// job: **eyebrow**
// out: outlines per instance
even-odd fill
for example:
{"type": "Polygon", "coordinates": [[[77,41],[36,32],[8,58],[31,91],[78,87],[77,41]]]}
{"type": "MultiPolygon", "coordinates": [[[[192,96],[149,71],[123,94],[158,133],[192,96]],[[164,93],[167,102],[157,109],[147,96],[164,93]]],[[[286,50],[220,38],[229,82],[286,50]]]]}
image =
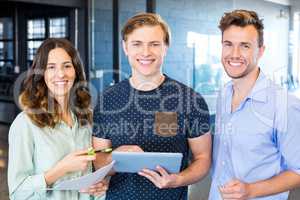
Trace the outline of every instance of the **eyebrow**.
{"type": "MultiPolygon", "coordinates": [[[[245,45],[253,45],[249,42],[240,42],[240,44],[245,45]]],[[[232,45],[233,42],[226,40],[221,43],[231,43],[232,45]]]]}
{"type": "MultiPolygon", "coordinates": [[[[72,62],[70,61],[66,61],[61,64],[72,64],[72,62]]],[[[47,65],[55,65],[57,63],[47,63],[47,65]]]]}
{"type": "Polygon", "coordinates": [[[222,43],[233,43],[231,41],[225,40],[226,41],[222,41],[222,43]]]}
{"type": "MultiPolygon", "coordinates": [[[[129,42],[133,43],[137,42],[140,43],[145,43],[143,41],[137,40],[133,40],[129,42]]],[[[161,43],[161,41],[155,40],[153,41],[147,42],[150,43],[161,43]]]]}
{"type": "Polygon", "coordinates": [[[142,41],[136,40],[132,40],[134,41],[130,41],[130,43],[142,43],[142,41]]]}
{"type": "Polygon", "coordinates": [[[161,43],[161,41],[150,41],[152,42],[148,42],[151,43],[161,43]]]}
{"type": "Polygon", "coordinates": [[[251,43],[247,42],[241,42],[242,45],[247,45],[251,46],[251,43]]]}

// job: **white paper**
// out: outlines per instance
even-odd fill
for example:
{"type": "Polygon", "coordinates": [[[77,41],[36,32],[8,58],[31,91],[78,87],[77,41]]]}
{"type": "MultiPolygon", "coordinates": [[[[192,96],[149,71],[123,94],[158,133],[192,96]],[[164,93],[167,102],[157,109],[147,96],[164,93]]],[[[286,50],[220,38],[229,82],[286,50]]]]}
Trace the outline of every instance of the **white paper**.
{"type": "Polygon", "coordinates": [[[64,181],[56,185],[53,189],[54,190],[78,190],[85,189],[102,180],[103,180],[108,173],[112,168],[115,162],[116,161],[112,161],[111,163],[101,168],[94,172],[75,179],[64,181]]]}

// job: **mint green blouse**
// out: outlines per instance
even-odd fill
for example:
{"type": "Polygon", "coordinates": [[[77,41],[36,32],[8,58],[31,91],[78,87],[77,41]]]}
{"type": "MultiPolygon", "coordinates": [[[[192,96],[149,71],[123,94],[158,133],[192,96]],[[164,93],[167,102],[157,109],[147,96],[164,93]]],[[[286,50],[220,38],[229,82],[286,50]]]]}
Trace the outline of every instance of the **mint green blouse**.
{"type": "MultiPolygon", "coordinates": [[[[16,118],[12,124],[9,131],[9,151],[8,174],[8,182],[10,199],[15,200],[29,199],[32,200],[40,199],[55,200],[89,200],[94,198],[89,195],[80,193],[77,191],[54,191],[48,190],[44,177],[44,173],[51,168],[68,154],[76,150],[86,149],[91,146],[91,127],[89,126],[79,127],[78,123],[75,116],[73,116],[73,124],[72,129],[63,122],[59,123],[53,129],[48,127],[40,128],[34,124],[26,114],[22,111],[16,118]]],[[[92,166],[90,165],[87,171],[81,172],[81,171],[70,173],[56,181],[53,186],[64,180],[76,178],[91,172],[92,166]]]]}

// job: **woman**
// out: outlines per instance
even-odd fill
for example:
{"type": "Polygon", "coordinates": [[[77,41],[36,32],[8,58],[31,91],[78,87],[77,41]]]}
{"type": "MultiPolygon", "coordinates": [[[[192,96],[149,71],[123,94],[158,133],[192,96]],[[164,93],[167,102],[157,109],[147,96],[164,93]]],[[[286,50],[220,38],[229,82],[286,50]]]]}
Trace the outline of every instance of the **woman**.
{"type": "Polygon", "coordinates": [[[36,57],[24,83],[24,90],[19,97],[19,101],[23,111],[16,118],[10,127],[9,136],[9,148],[8,181],[10,198],[18,200],[21,199],[86,200],[90,199],[89,194],[97,195],[106,189],[106,185],[99,184],[93,186],[86,191],[90,194],[79,193],[78,191],[54,191],[50,189],[63,180],[76,178],[91,172],[91,161],[95,160],[95,156],[86,154],[88,149],[91,145],[91,134],[92,112],[90,107],[91,101],[91,97],[86,85],[86,80],[82,64],[79,56],[77,52],[70,42],[64,39],[55,39],[51,38],[44,41],[37,51],[36,57]]]}

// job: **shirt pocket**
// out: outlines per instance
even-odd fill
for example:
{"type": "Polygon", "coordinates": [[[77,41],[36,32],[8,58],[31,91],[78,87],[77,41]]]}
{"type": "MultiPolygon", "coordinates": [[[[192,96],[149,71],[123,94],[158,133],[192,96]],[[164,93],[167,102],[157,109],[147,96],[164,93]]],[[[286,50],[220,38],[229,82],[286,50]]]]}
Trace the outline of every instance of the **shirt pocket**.
{"type": "Polygon", "coordinates": [[[157,112],[155,113],[154,128],[154,133],[159,136],[165,137],[169,137],[176,136],[178,131],[178,116],[176,112],[157,112]]]}

